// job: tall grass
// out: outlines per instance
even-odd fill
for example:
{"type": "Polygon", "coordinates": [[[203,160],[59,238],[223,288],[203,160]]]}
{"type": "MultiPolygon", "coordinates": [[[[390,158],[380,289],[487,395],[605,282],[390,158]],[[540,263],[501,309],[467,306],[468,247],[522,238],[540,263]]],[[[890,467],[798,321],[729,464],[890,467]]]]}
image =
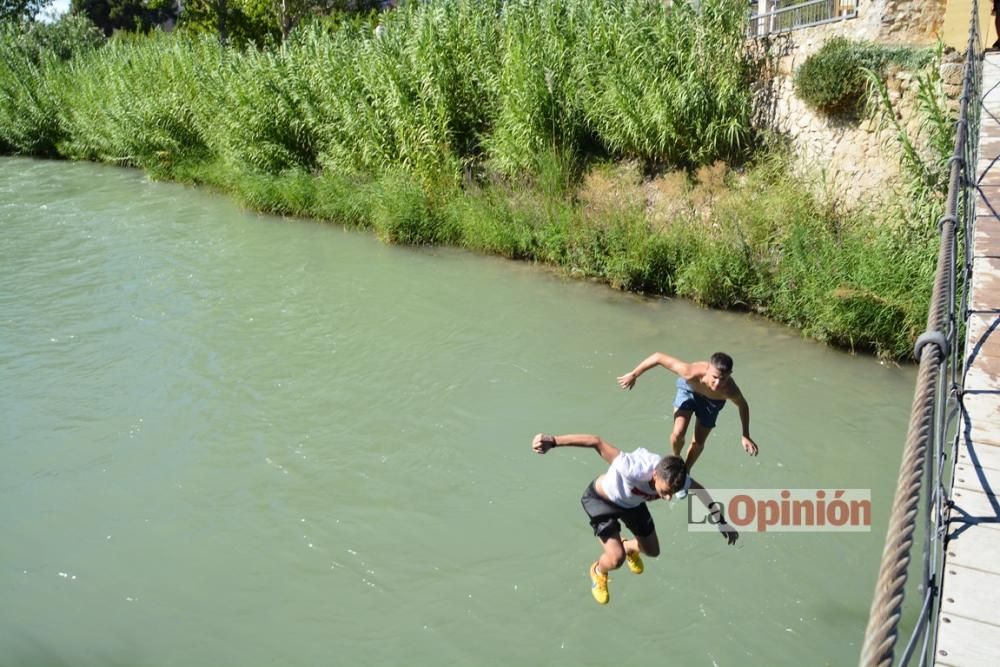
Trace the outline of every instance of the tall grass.
{"type": "Polygon", "coordinates": [[[227,52],[216,71],[204,70],[199,79],[200,89],[208,93],[198,97],[195,112],[199,127],[214,150],[227,164],[252,172],[278,174],[289,169],[314,169],[317,165],[318,137],[316,129],[301,112],[312,92],[304,85],[295,60],[284,50],[251,50],[244,52],[227,52]],[[214,90],[206,91],[205,86],[213,86],[214,90]]]}
{"type": "Polygon", "coordinates": [[[934,218],[941,213],[943,196],[947,190],[949,170],[947,161],[953,151],[955,139],[955,126],[944,91],[940,69],[943,58],[943,44],[939,42],[936,49],[929,53],[930,65],[922,68],[915,75],[917,126],[915,132],[908,130],[901,119],[902,115],[893,102],[885,78],[877,71],[868,68],[863,72],[869,88],[868,106],[873,110],[879,120],[879,130],[889,129],[888,142],[897,148],[909,195],[906,200],[914,203],[924,216],[934,218]]]}
{"type": "Polygon", "coordinates": [[[499,84],[501,95],[492,135],[487,143],[495,167],[507,176],[538,169],[537,159],[539,155],[576,151],[585,132],[583,114],[579,98],[579,73],[574,66],[574,55],[578,50],[588,3],[536,3],[525,0],[516,0],[505,4],[502,15],[499,84]]]}
{"type": "Polygon", "coordinates": [[[61,81],[59,119],[66,136],[59,144],[60,153],[71,158],[109,161],[141,167],[162,175],[169,174],[172,166],[181,161],[204,157],[208,153],[205,141],[195,124],[192,103],[199,95],[194,68],[209,66],[214,48],[207,39],[199,43],[160,34],[151,38],[133,37],[113,40],[103,48],[70,61],[65,70],[48,73],[50,80],[61,81]]]}
{"type": "Polygon", "coordinates": [[[64,134],[58,120],[59,100],[51,80],[46,77],[46,72],[59,70],[60,59],[53,53],[33,53],[23,45],[22,37],[15,24],[10,22],[0,22],[0,145],[6,152],[48,156],[57,156],[56,146],[64,134]]]}
{"type": "MultiPolygon", "coordinates": [[[[103,49],[74,58],[66,65],[5,57],[0,76],[5,96],[0,138],[21,151],[114,161],[163,171],[194,156],[251,171],[279,174],[288,169],[376,175],[402,169],[426,185],[441,181],[453,184],[490,170],[509,177],[546,171],[539,158],[556,155],[570,173],[581,164],[574,155],[637,157],[651,164],[700,164],[736,154],[746,146],[749,136],[749,62],[740,48],[744,5],[736,0],[705,0],[699,12],[683,1],[668,9],[656,0],[632,0],[607,5],[597,0],[507,1],[444,0],[432,3],[412,3],[383,16],[380,36],[358,21],[333,29],[312,21],[284,45],[241,49],[220,47],[191,36],[116,37],[103,49]]],[[[12,40],[2,36],[5,50],[12,40]]]]}
{"type": "Polygon", "coordinates": [[[300,70],[317,93],[308,113],[323,137],[319,160],[325,169],[342,173],[379,173],[402,169],[428,182],[447,180],[454,182],[461,177],[464,162],[478,156],[482,135],[487,131],[498,94],[496,87],[496,24],[488,3],[460,1],[415,5],[384,15],[382,36],[356,29],[340,30],[330,38],[314,29],[299,36],[288,53],[302,64],[300,70]]]}
{"type": "Polygon", "coordinates": [[[743,41],[741,5],[724,0],[709,0],[697,6],[681,1],[669,7],[664,2],[652,1],[629,3],[591,2],[586,34],[577,57],[581,92],[579,96],[589,125],[613,153],[638,157],[647,161],[691,165],[705,164],[721,158],[733,158],[749,146],[751,102],[749,95],[752,63],[743,41]]]}

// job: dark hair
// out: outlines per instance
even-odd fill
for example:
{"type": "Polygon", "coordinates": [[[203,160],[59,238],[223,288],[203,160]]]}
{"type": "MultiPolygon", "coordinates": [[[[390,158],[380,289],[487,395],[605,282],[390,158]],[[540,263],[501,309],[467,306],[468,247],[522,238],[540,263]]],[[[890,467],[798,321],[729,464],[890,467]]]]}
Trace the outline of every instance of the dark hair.
{"type": "Polygon", "coordinates": [[[679,456],[669,455],[661,458],[656,467],[655,471],[658,476],[666,482],[671,489],[676,490],[683,488],[687,477],[687,471],[685,462],[679,456]]]}
{"type": "Polygon", "coordinates": [[[711,356],[710,361],[711,365],[713,366],[723,373],[732,373],[734,363],[732,357],[723,352],[716,352],[711,356]]]}

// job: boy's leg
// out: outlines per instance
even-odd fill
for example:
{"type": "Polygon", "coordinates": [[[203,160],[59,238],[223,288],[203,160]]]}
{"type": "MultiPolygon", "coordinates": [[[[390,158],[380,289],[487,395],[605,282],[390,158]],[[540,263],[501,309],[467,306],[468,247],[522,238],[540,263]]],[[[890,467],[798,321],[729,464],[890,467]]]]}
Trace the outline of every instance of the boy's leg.
{"type": "Polygon", "coordinates": [[[599,604],[607,604],[610,596],[608,588],[608,572],[619,568],[625,560],[625,553],[620,536],[620,532],[616,531],[613,535],[597,538],[602,542],[603,552],[600,557],[590,568],[590,576],[592,583],[592,595],[599,604]]]}
{"type": "Polygon", "coordinates": [[[687,430],[693,414],[692,410],[679,409],[675,409],[673,414],[674,418],[673,427],[670,440],[672,451],[675,456],[680,456],[685,439],[687,430]]]}
{"type": "Polygon", "coordinates": [[[993,6],[994,22],[997,39],[992,45],[992,49],[1000,48],[1000,2],[993,0],[993,6]]]}
{"type": "Polygon", "coordinates": [[[597,569],[599,574],[606,574],[611,571],[620,568],[625,559],[625,551],[619,532],[605,539],[598,538],[602,543],[603,551],[597,562],[597,569]]]}
{"type": "Polygon", "coordinates": [[[653,557],[658,557],[660,553],[660,547],[657,534],[654,532],[649,535],[642,537],[634,537],[631,539],[621,541],[626,554],[639,553],[653,557]]]}
{"type": "Polygon", "coordinates": [[[639,553],[657,558],[660,552],[660,547],[655,532],[643,537],[636,537],[632,539],[623,541],[623,546],[626,552],[626,562],[630,571],[635,574],[642,574],[644,571],[644,564],[639,553]]]}
{"type": "Polygon", "coordinates": [[[687,470],[690,472],[694,464],[700,456],[704,448],[706,442],[713,428],[706,427],[701,424],[696,422],[694,436],[691,443],[688,448],[687,453],[685,458],[687,470]]]}
{"type": "Polygon", "coordinates": [[[655,524],[645,503],[627,512],[622,518],[634,537],[628,540],[623,540],[622,544],[625,551],[628,568],[633,574],[641,574],[644,570],[644,565],[641,558],[640,553],[654,557],[658,556],[660,552],[659,544],[655,529],[655,524]]]}
{"type": "Polygon", "coordinates": [[[621,525],[619,518],[622,512],[622,508],[611,504],[596,492],[593,481],[585,490],[581,498],[581,505],[587,515],[595,536],[602,544],[603,552],[595,565],[599,566],[599,573],[604,574],[611,570],[619,568],[626,557],[621,542],[621,525]]]}

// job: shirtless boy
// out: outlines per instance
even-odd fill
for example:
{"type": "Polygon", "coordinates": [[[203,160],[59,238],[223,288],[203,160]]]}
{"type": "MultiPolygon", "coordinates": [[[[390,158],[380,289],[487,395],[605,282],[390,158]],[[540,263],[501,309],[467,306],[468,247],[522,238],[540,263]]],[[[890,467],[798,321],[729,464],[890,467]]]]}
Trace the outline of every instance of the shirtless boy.
{"type": "Polygon", "coordinates": [[[750,456],[758,455],[758,447],[750,435],[750,414],[748,404],[732,377],[733,361],[729,355],[721,352],[714,353],[708,361],[686,363],[657,351],[644,360],[632,371],[618,378],[617,383],[624,389],[632,389],[640,375],[656,366],[661,366],[677,374],[677,393],[673,405],[674,424],[670,439],[673,455],[680,456],[692,414],[696,419],[694,435],[685,455],[687,468],[689,472],[702,453],[707,439],[715,425],[718,414],[728,399],[737,405],[742,426],[742,446],[750,456]]]}

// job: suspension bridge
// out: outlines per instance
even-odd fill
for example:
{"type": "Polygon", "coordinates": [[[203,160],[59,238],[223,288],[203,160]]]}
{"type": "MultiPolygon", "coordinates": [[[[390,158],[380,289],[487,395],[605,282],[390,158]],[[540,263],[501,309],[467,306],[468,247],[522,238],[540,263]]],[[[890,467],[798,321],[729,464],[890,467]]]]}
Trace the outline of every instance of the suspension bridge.
{"type": "Polygon", "coordinates": [[[973,0],[954,150],[949,162],[949,187],[944,214],[939,221],[940,241],[938,260],[926,330],[914,346],[919,370],[899,476],[860,661],[863,667],[916,664],[956,667],[1000,665],[1000,437],[1000,129],[1000,52],[985,52],[976,0],[973,0]]]}

